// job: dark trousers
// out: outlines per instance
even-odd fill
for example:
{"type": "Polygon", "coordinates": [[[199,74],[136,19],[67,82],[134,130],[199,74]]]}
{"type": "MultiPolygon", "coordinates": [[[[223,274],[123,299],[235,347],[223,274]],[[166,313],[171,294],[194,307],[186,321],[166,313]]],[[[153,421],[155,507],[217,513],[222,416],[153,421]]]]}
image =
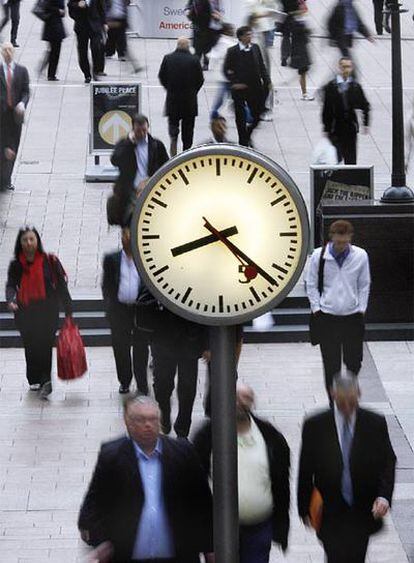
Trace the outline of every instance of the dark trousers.
{"type": "Polygon", "coordinates": [[[11,18],[11,42],[15,43],[17,38],[17,34],[20,18],[20,1],[16,1],[14,2],[9,2],[3,6],[4,16],[0,24],[0,33],[11,18]]]}
{"type": "Polygon", "coordinates": [[[154,390],[155,397],[159,405],[161,412],[163,430],[168,434],[171,428],[171,409],[170,400],[174,387],[174,383],[176,372],[178,377],[177,388],[178,404],[179,412],[173,427],[178,437],[187,437],[190,429],[192,412],[197,386],[198,364],[198,359],[185,357],[178,351],[175,353],[160,346],[154,343],[152,347],[153,360],[154,390]]]}
{"type": "Polygon", "coordinates": [[[383,10],[384,0],[373,0],[374,10],[374,17],[376,32],[381,35],[383,32],[383,10]]]}
{"type": "Polygon", "coordinates": [[[332,144],[336,147],[338,158],[338,162],[344,161],[344,164],[356,164],[357,160],[357,134],[354,124],[350,124],[349,127],[344,127],[333,135],[331,139],[332,144]]]}
{"type": "Polygon", "coordinates": [[[349,57],[351,56],[350,49],[352,48],[353,42],[353,35],[351,34],[342,34],[337,40],[337,45],[343,57],[349,57]]]}
{"type": "Polygon", "coordinates": [[[91,75],[90,65],[88,55],[88,47],[90,46],[92,57],[93,75],[104,71],[104,52],[100,35],[92,32],[89,28],[85,27],[80,30],[76,31],[77,39],[78,58],[79,66],[85,77],[90,79],[91,75]]]}
{"type": "Polygon", "coordinates": [[[326,526],[323,523],[322,534],[322,542],[327,558],[328,563],[364,563],[369,541],[369,535],[365,521],[365,519],[361,519],[356,511],[351,508],[341,513],[326,526]]]}
{"type": "Polygon", "coordinates": [[[281,29],[282,33],[281,50],[281,61],[285,63],[291,55],[291,51],[292,47],[291,45],[292,39],[292,17],[288,15],[286,19],[283,23],[281,29]]]}
{"type": "Polygon", "coordinates": [[[189,116],[181,118],[176,117],[168,116],[168,129],[170,138],[176,140],[178,137],[180,130],[180,121],[181,123],[181,135],[183,150],[186,150],[192,147],[193,141],[194,130],[195,120],[195,116],[189,116]]]}
{"type": "Polygon", "coordinates": [[[240,563],[268,563],[269,561],[272,539],[272,520],[270,519],[255,525],[241,525],[239,528],[239,537],[240,553],[239,555],[240,563]]]}
{"type": "Polygon", "coordinates": [[[109,27],[108,31],[108,35],[105,47],[105,54],[108,56],[112,56],[116,51],[119,57],[125,57],[127,50],[126,30],[127,24],[126,20],[119,20],[116,27],[109,27]]]}
{"type": "Polygon", "coordinates": [[[342,363],[342,359],[347,369],[357,375],[361,368],[363,353],[364,319],[362,314],[358,313],[353,315],[342,316],[338,316],[321,313],[322,317],[321,336],[320,346],[322,355],[325,377],[325,385],[329,397],[334,375],[341,371],[342,363]]]}
{"type": "Polygon", "coordinates": [[[129,387],[134,375],[139,393],[147,395],[148,393],[147,371],[149,339],[149,333],[136,326],[136,309],[135,305],[129,305],[119,304],[111,313],[109,319],[111,330],[112,344],[116,366],[118,381],[125,387],[129,387]],[[131,359],[131,346],[132,348],[132,362],[131,359]]]}
{"type": "Polygon", "coordinates": [[[2,111],[0,115],[0,189],[5,189],[11,184],[11,178],[19,147],[22,127],[21,124],[16,123],[15,109],[9,108],[5,111],[2,111]],[[6,148],[11,148],[16,154],[16,158],[13,160],[6,160],[4,152],[6,148]]]}
{"type": "Polygon", "coordinates": [[[61,41],[53,41],[49,42],[48,65],[48,78],[52,78],[56,76],[56,73],[60,56],[61,48],[61,41]]]}
{"type": "Polygon", "coordinates": [[[253,131],[257,126],[260,120],[261,115],[264,110],[264,98],[262,90],[258,89],[248,88],[246,90],[232,91],[232,95],[234,103],[235,114],[237,130],[238,130],[239,144],[243,146],[249,146],[250,142],[250,138],[253,131]],[[246,120],[246,113],[245,109],[246,103],[251,111],[252,121],[248,124],[246,120]]]}

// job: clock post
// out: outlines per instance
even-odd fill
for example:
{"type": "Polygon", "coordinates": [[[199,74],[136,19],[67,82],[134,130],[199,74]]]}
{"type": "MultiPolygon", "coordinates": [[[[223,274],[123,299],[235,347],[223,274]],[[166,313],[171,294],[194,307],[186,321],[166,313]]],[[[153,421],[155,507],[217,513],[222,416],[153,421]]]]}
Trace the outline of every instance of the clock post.
{"type": "Polygon", "coordinates": [[[238,514],[237,440],[236,415],[236,391],[235,328],[231,326],[216,326],[210,328],[210,338],[211,360],[212,415],[211,419],[212,429],[213,463],[214,523],[214,545],[216,563],[239,563],[238,514]]]}

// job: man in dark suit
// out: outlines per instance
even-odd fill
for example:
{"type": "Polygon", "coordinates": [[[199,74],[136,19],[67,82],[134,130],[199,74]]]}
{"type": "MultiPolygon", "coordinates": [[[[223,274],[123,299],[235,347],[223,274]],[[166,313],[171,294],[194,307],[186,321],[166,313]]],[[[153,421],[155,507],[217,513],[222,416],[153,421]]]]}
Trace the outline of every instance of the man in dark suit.
{"type": "Polygon", "coordinates": [[[298,482],[298,512],[305,524],[309,525],[309,509],[313,488],[317,487],[323,499],[322,520],[318,535],[323,545],[329,563],[364,563],[370,535],[381,530],[382,520],[389,510],[394,486],[396,458],[390,441],[386,422],[383,416],[358,407],[360,393],[356,376],[337,376],[334,381],[333,390],[334,408],[322,412],[307,419],[303,426],[298,482]]]}
{"type": "Polygon", "coordinates": [[[105,14],[104,0],[69,0],[68,5],[69,16],[75,21],[74,28],[77,38],[77,45],[79,66],[85,77],[85,83],[89,83],[93,77],[95,81],[100,76],[105,76],[104,69],[104,53],[105,33],[107,29],[105,14]],[[88,55],[88,45],[90,45],[92,55],[93,71],[91,75],[91,73],[88,55]]]}
{"type": "Polygon", "coordinates": [[[147,375],[148,349],[150,337],[150,332],[140,325],[137,303],[143,296],[145,289],[142,284],[132,256],[130,228],[125,226],[122,230],[122,250],[104,255],[102,289],[106,313],[111,327],[112,345],[116,364],[117,374],[120,385],[119,390],[121,394],[128,393],[133,373],[135,377],[138,393],[146,395],[148,391],[147,375]],[[131,362],[131,345],[133,358],[133,370],[131,362]]]}
{"type": "Polygon", "coordinates": [[[118,563],[127,563],[133,561],[176,563],[198,563],[200,553],[204,553],[208,562],[213,561],[212,548],[212,499],[207,480],[194,450],[190,443],[184,440],[176,440],[160,435],[160,415],[158,407],[149,397],[139,397],[126,401],[124,408],[124,418],[129,436],[102,444],[93,476],[81,508],[78,523],[82,538],[91,545],[101,545],[100,551],[106,551],[108,560],[118,563]]]}
{"type": "Polygon", "coordinates": [[[358,12],[353,3],[353,0],[338,0],[329,17],[327,23],[328,31],[331,43],[338,47],[343,57],[349,57],[353,43],[354,33],[358,32],[372,43],[374,40],[370,32],[360,17],[358,12]]]}
{"type": "Polygon", "coordinates": [[[222,18],[219,0],[188,0],[185,11],[188,18],[193,23],[193,45],[195,53],[201,62],[204,57],[202,70],[208,70],[209,62],[207,55],[212,48],[217,42],[222,24],[221,22],[222,18]]]}
{"type": "MultiPolygon", "coordinates": [[[[237,422],[238,456],[239,510],[239,534],[240,542],[239,547],[240,561],[248,563],[268,563],[272,541],[280,545],[284,552],[288,547],[290,491],[289,477],[290,465],[290,452],[287,442],[281,433],[268,422],[252,414],[254,403],[254,392],[248,385],[237,384],[237,422]]],[[[192,441],[207,474],[211,474],[212,441],[211,422],[209,419],[195,434],[192,441]]]]}
{"type": "Polygon", "coordinates": [[[116,182],[114,190],[120,199],[120,204],[122,211],[121,215],[124,215],[124,224],[128,224],[130,216],[130,205],[134,204],[137,193],[141,190],[145,183],[169,158],[165,147],[163,143],[149,134],[149,122],[147,117],[141,114],[136,114],[132,120],[132,130],[126,138],[120,140],[114,148],[111,158],[111,163],[115,166],[119,168],[119,176],[116,182]]]}
{"type": "Polygon", "coordinates": [[[265,109],[265,104],[271,83],[259,46],[252,43],[252,29],[248,26],[241,26],[237,31],[238,44],[228,49],[225,60],[223,70],[226,77],[230,81],[232,95],[234,102],[236,121],[240,145],[249,146],[252,132],[256,128],[265,109]],[[246,118],[246,103],[252,115],[252,122],[247,125],[246,118]]]}
{"type": "Polygon", "coordinates": [[[7,0],[3,5],[4,16],[0,24],[0,33],[6,25],[11,18],[11,27],[10,40],[14,48],[20,47],[17,43],[17,35],[20,18],[20,0],[7,0]]]}
{"type": "Polygon", "coordinates": [[[15,189],[11,183],[11,178],[14,165],[17,156],[20,140],[25,111],[28,103],[30,94],[29,85],[29,76],[26,67],[15,63],[13,59],[14,55],[14,49],[11,43],[5,42],[2,46],[1,50],[3,62],[0,66],[0,190],[15,189]]]}
{"type": "Polygon", "coordinates": [[[165,56],[161,64],[158,76],[161,83],[167,92],[165,112],[168,118],[168,129],[171,142],[170,149],[171,156],[175,156],[177,152],[177,142],[181,123],[181,132],[183,151],[191,148],[193,141],[195,118],[198,114],[197,95],[204,81],[203,74],[199,59],[190,52],[190,41],[186,38],[178,38],[176,51],[165,56]]]}
{"type": "Polygon", "coordinates": [[[370,106],[362,88],[353,76],[353,62],[348,58],[344,57],[339,60],[339,74],[323,88],[324,98],[322,116],[324,134],[329,137],[337,150],[339,163],[343,160],[345,164],[356,164],[357,158],[357,134],[359,130],[358,118],[355,110],[361,110],[363,114],[363,133],[368,134],[370,106]]]}

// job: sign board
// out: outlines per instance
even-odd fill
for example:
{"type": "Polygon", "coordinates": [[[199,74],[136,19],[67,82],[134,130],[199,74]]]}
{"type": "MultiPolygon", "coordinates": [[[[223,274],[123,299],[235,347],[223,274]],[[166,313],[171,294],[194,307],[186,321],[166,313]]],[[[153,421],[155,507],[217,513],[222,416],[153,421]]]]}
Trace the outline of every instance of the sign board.
{"type": "Polygon", "coordinates": [[[90,90],[91,94],[91,101],[90,150],[90,154],[110,154],[117,142],[128,134],[132,127],[132,118],[134,114],[139,113],[141,105],[140,100],[140,83],[111,83],[97,82],[91,84],[90,90]]]}
{"type": "Polygon", "coordinates": [[[312,165],[310,169],[311,201],[311,238],[310,251],[322,244],[320,236],[320,230],[321,224],[319,211],[322,202],[332,201],[353,201],[373,199],[373,166],[345,165],[312,165]]]}

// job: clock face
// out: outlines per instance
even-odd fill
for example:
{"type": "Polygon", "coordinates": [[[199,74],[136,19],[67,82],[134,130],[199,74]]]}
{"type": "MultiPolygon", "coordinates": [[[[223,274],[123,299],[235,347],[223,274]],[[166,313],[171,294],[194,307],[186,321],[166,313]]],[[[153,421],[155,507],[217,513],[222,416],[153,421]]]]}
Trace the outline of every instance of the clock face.
{"type": "Polygon", "coordinates": [[[309,228],[306,208],[301,195],[293,180],[277,164],[252,150],[237,146],[219,144],[202,146],[185,152],[165,164],[150,180],[138,200],[132,224],[132,236],[134,256],[140,274],[151,293],[173,312],[196,322],[212,325],[237,324],[261,315],[276,305],[289,293],[301,274],[307,255],[309,228]]]}

